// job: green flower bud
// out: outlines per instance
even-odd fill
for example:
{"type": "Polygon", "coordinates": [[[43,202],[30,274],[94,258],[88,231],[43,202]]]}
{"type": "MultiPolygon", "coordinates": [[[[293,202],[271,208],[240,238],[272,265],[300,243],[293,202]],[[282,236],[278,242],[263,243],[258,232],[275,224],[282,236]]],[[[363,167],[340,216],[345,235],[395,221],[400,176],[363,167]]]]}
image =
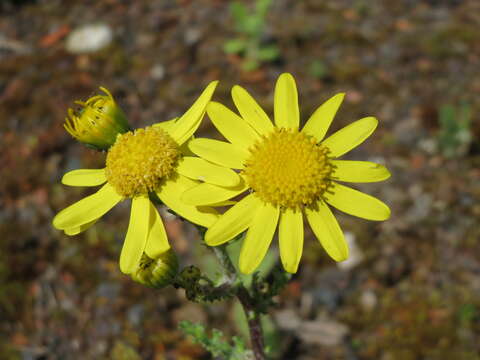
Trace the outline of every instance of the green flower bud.
{"type": "Polygon", "coordinates": [[[115,143],[118,134],[122,134],[130,130],[126,117],[122,110],[116,103],[111,93],[104,87],[99,88],[107,95],[97,95],[90,98],[85,102],[81,101],[74,102],[82,107],[79,111],[75,112],[72,108],[68,109],[68,116],[65,121],[64,127],[74,138],[88,146],[98,150],[105,150],[115,143]]]}
{"type": "Polygon", "coordinates": [[[152,259],[143,253],[138,269],[131,274],[131,278],[135,281],[149,287],[159,289],[171,284],[177,274],[178,268],[178,261],[174,252],[170,249],[160,255],[156,259],[152,259]]]}
{"type": "Polygon", "coordinates": [[[201,278],[201,272],[196,266],[192,265],[190,265],[182,270],[180,274],[180,276],[183,280],[184,281],[193,283],[197,281],[201,278]]]}

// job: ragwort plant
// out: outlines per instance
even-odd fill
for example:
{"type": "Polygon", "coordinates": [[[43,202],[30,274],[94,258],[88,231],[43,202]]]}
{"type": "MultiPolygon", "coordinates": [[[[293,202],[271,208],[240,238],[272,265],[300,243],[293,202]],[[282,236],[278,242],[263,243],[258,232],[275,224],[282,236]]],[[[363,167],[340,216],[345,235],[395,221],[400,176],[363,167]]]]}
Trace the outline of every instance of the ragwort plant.
{"type": "Polygon", "coordinates": [[[320,244],[335,262],[348,259],[348,246],[343,233],[330,207],[364,219],[382,221],[390,217],[390,208],[378,199],[340,183],[366,183],[386,180],[391,175],[385,166],[373,162],[345,160],[339,158],[359,145],[372,134],[379,122],[372,116],[360,119],[330,135],[325,136],[344,98],[344,93],[337,94],[321,104],[301,129],[297,89],[294,77],[286,72],[278,78],[274,91],[274,111],[273,122],[247,91],[238,85],[232,88],[232,97],[239,115],[218,102],[211,101],[217,82],[211,82],[190,108],[179,118],[132,130],[125,115],[107,89],[101,88],[105,94],[95,96],[85,102],[77,102],[82,108],[78,111],[69,110],[65,128],[76,139],[90,147],[107,152],[105,168],[99,169],[81,169],[68,172],[62,178],[63,185],[101,187],[97,192],[60,211],[53,220],[54,227],[72,236],[89,229],[101,217],[119,202],[131,198],[131,216],[119,260],[120,270],[136,282],[155,289],[171,285],[185,290],[186,299],[194,302],[207,303],[236,298],[243,308],[250,336],[251,350],[246,349],[243,340],[234,337],[231,342],[223,340],[220,332],[215,330],[210,337],[202,324],[182,323],[181,328],[214,355],[227,359],[266,359],[267,354],[261,319],[274,304],[274,300],[299,268],[304,242],[304,220],[308,223],[320,244]],[[157,208],[165,205],[175,214],[197,226],[201,240],[217,259],[221,271],[215,276],[209,276],[194,263],[180,269],[157,208]],[[193,137],[206,112],[226,141],[193,137]],[[268,252],[277,229],[281,261],[275,266],[268,252]],[[229,246],[241,243],[237,252],[229,246]],[[216,209],[229,207],[223,214],[216,209]]]}

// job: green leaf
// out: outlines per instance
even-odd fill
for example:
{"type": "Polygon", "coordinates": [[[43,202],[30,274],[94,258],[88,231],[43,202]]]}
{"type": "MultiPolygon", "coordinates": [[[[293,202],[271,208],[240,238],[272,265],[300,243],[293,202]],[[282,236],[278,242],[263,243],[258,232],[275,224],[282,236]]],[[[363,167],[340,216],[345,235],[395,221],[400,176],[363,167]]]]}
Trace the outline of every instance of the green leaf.
{"type": "Polygon", "coordinates": [[[272,2],[272,0],[257,0],[256,5],[256,13],[263,18],[264,17],[265,17],[272,2]]]}
{"type": "Polygon", "coordinates": [[[231,39],[224,43],[224,45],[223,49],[225,53],[230,54],[237,54],[245,50],[246,46],[247,45],[245,40],[238,38],[236,39],[231,39]]]}
{"type": "Polygon", "coordinates": [[[263,29],[264,25],[264,21],[262,18],[255,16],[251,16],[247,18],[246,18],[244,22],[242,24],[243,32],[244,32],[255,38],[259,38],[261,36],[263,29]]]}
{"type": "Polygon", "coordinates": [[[242,69],[247,72],[253,71],[255,70],[260,66],[259,62],[253,59],[248,59],[244,61],[242,65],[242,69]]]}
{"type": "Polygon", "coordinates": [[[320,79],[325,78],[328,73],[328,69],[324,62],[320,60],[314,60],[311,64],[309,69],[312,76],[320,79]]]}
{"type": "Polygon", "coordinates": [[[244,4],[241,3],[237,1],[233,1],[230,5],[229,9],[231,14],[234,19],[238,31],[242,31],[241,28],[243,23],[244,23],[248,16],[247,10],[244,4]]]}
{"type": "Polygon", "coordinates": [[[186,335],[190,335],[193,338],[193,342],[202,346],[216,358],[220,358],[228,360],[242,360],[246,358],[246,353],[248,353],[245,343],[241,338],[233,336],[232,340],[233,344],[223,340],[224,336],[221,330],[213,329],[210,337],[204,325],[200,324],[196,324],[189,321],[181,321],[179,327],[186,335]]]}
{"type": "Polygon", "coordinates": [[[276,45],[270,45],[259,49],[258,53],[258,57],[260,60],[267,61],[271,61],[277,59],[279,56],[279,50],[276,45]]]}

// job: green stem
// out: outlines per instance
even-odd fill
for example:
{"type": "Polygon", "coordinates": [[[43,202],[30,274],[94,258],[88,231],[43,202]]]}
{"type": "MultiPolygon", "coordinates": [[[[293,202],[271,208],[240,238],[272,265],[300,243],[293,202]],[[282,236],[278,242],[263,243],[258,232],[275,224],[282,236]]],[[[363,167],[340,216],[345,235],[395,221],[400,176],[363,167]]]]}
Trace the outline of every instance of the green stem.
{"type": "MultiPolygon", "coordinates": [[[[240,281],[235,287],[235,294],[244,310],[247,320],[252,347],[253,352],[256,360],[265,360],[266,356],[264,350],[264,338],[260,320],[260,313],[256,309],[254,300],[243,284],[240,281]]],[[[232,284],[237,280],[237,272],[224,246],[218,246],[212,248],[219,261],[226,272],[225,276],[227,277],[228,281],[232,284]]]]}
{"type": "Polygon", "coordinates": [[[256,360],[265,360],[266,356],[264,350],[264,339],[262,325],[261,327],[260,315],[253,305],[253,300],[246,288],[242,285],[240,285],[237,291],[237,296],[244,310],[247,320],[253,352],[256,360]]]}

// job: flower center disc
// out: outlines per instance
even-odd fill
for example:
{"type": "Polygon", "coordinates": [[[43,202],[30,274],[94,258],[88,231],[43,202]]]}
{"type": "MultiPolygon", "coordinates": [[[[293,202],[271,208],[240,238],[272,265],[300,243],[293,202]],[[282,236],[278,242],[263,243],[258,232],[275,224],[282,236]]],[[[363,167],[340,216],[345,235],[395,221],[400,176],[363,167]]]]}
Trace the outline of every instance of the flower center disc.
{"type": "Polygon", "coordinates": [[[314,138],[294,130],[280,129],[275,129],[275,131],[259,140],[250,150],[250,156],[246,162],[244,171],[248,184],[263,201],[283,208],[298,209],[311,205],[318,200],[327,189],[330,184],[329,178],[333,169],[328,157],[328,148],[317,144],[314,138]]]}
{"type": "Polygon", "coordinates": [[[124,134],[118,135],[115,143],[108,151],[106,162],[106,175],[108,183],[113,186],[118,193],[125,197],[131,197],[142,194],[146,194],[154,190],[158,187],[163,179],[167,178],[173,173],[180,155],[180,152],[176,143],[164,130],[152,127],[147,127],[144,129],[138,129],[133,132],[130,131],[124,134]]]}

